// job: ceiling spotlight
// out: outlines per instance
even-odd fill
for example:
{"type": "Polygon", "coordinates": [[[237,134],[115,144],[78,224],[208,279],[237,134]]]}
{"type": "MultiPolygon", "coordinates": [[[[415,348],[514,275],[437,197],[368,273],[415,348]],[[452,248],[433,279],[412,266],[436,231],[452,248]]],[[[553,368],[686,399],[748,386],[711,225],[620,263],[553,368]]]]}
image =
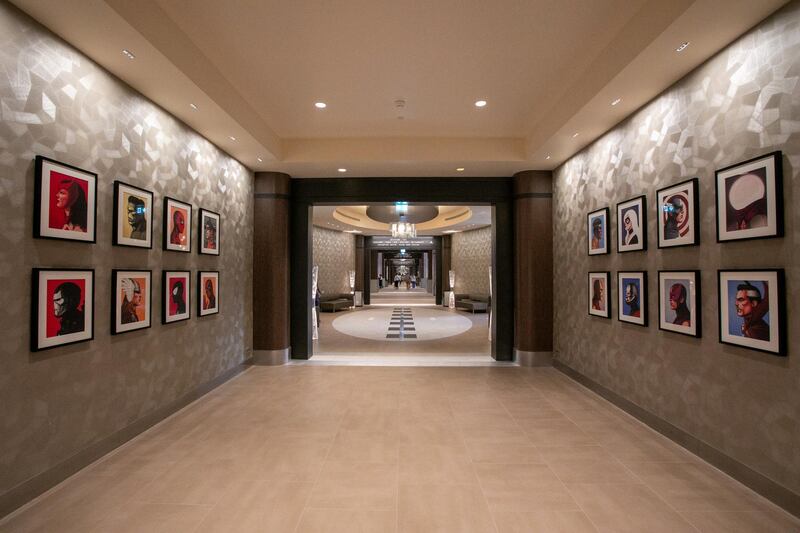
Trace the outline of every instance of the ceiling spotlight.
{"type": "Polygon", "coordinates": [[[465,169],[464,167],[460,167],[455,169],[457,170],[455,171],[459,172],[463,172],[465,169]]]}
{"type": "Polygon", "coordinates": [[[327,104],[323,102],[317,102],[314,104],[316,108],[321,109],[325,109],[327,106],[327,104]]]}
{"type": "Polygon", "coordinates": [[[474,103],[474,105],[477,107],[481,108],[486,106],[487,104],[488,103],[484,100],[479,100],[474,103]]]}
{"type": "Polygon", "coordinates": [[[620,98],[618,98],[611,102],[611,106],[615,106],[620,103],[622,99],[620,98]]]}
{"type": "Polygon", "coordinates": [[[345,168],[337,168],[338,172],[343,173],[347,172],[347,169],[345,168]]]}
{"type": "Polygon", "coordinates": [[[687,48],[690,44],[689,40],[685,42],[683,42],[680,46],[676,48],[676,52],[681,52],[687,48]]]}
{"type": "Polygon", "coordinates": [[[257,161],[260,163],[264,162],[262,161],[264,160],[260,157],[257,157],[257,161]]]}
{"type": "Polygon", "coordinates": [[[194,110],[198,110],[198,106],[196,104],[192,103],[189,103],[190,107],[194,110]]]}
{"type": "Polygon", "coordinates": [[[547,160],[551,159],[551,156],[549,155],[547,155],[545,159],[547,160]]]}
{"type": "Polygon", "coordinates": [[[236,137],[232,136],[229,136],[229,139],[234,142],[236,141],[236,137]]]}
{"type": "Polygon", "coordinates": [[[133,53],[126,49],[123,49],[122,52],[127,58],[131,60],[135,59],[135,55],[133,53]]]}
{"type": "Polygon", "coordinates": [[[575,138],[579,136],[579,132],[577,132],[573,134],[572,137],[573,138],[575,138]]]}

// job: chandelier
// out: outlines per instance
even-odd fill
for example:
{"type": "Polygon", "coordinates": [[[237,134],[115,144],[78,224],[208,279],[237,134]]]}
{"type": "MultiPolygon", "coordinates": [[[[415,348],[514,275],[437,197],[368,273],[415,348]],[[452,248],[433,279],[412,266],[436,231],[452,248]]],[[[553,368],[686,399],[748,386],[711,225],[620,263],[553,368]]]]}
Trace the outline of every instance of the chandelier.
{"type": "Polygon", "coordinates": [[[417,236],[416,228],[415,224],[404,222],[397,222],[391,224],[391,229],[392,237],[397,238],[412,238],[417,236]]]}

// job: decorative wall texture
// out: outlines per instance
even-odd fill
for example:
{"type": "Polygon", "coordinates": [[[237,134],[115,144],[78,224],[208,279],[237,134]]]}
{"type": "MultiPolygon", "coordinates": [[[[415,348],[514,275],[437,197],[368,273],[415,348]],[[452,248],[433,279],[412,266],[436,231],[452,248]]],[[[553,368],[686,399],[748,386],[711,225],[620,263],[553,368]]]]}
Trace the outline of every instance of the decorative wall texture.
{"type": "Polygon", "coordinates": [[[800,306],[800,257],[798,225],[800,189],[795,186],[800,165],[800,5],[795,1],[779,11],[555,171],[554,263],[555,279],[555,348],[560,361],[796,493],[800,493],[800,364],[800,306]],[[783,358],[718,343],[717,277],[718,268],[786,267],[789,357],[783,358]],[[716,244],[714,170],[774,150],[783,150],[786,238],[716,244]],[[648,251],[618,254],[614,244],[611,255],[587,257],[585,224],[587,211],[614,204],[640,194],[648,195],[648,251]],[[591,270],[616,270],[648,270],[650,327],[642,328],[617,321],[616,286],[612,291],[612,320],[587,316],[586,274],[591,270]],[[702,269],[703,338],[697,340],[657,329],[656,277],[658,269],[702,269]],[[700,181],[701,246],[660,250],[656,249],[655,190],[695,175],[700,181]]]}
{"type": "Polygon", "coordinates": [[[492,246],[492,227],[487,227],[479,229],[452,234],[451,269],[455,271],[456,277],[455,292],[460,293],[489,295],[489,270],[491,266],[492,246]]]}
{"type": "Polygon", "coordinates": [[[252,175],[246,168],[5,2],[0,4],[0,209],[4,221],[0,239],[0,277],[3,289],[0,319],[4,329],[0,349],[0,498],[11,489],[223,374],[249,356],[252,343],[252,175]],[[38,353],[29,352],[31,271],[33,267],[95,267],[95,340],[38,353]],[[98,172],[97,244],[32,239],[34,158],[37,153],[98,172]],[[198,319],[193,300],[191,320],[171,325],[160,325],[161,269],[191,269],[193,298],[197,269],[220,270],[220,314],[198,319]],[[195,240],[192,254],[161,251],[162,205],[165,194],[193,204],[195,233],[199,206],[221,213],[221,257],[197,255],[195,240]],[[145,268],[153,270],[153,328],[112,337],[109,332],[111,268],[145,268]],[[112,247],[112,191],[115,178],[155,192],[153,250],[112,247]]]}
{"type": "Polygon", "coordinates": [[[334,293],[350,293],[348,270],[355,270],[355,235],[313,226],[313,265],[319,265],[319,289],[323,295],[334,293]]]}

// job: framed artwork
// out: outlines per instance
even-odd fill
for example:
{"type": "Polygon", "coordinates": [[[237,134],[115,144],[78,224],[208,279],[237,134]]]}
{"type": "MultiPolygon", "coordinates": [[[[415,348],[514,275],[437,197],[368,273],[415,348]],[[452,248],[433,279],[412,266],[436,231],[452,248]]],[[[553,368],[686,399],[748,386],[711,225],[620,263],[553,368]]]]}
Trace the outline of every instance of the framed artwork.
{"type": "Polygon", "coordinates": [[[198,293],[197,297],[198,305],[198,316],[204,316],[219,313],[219,271],[198,271],[198,293]]]}
{"type": "Polygon", "coordinates": [[[190,288],[190,271],[163,271],[162,288],[162,323],[165,324],[186,320],[190,318],[190,297],[191,293],[190,288]]]}
{"type": "Polygon", "coordinates": [[[150,270],[120,270],[114,269],[112,273],[112,294],[111,333],[115,335],[127,332],[151,327],[152,301],[152,274],[150,270]]]}
{"type": "Polygon", "coordinates": [[[784,273],[783,269],[757,270],[718,270],[720,328],[719,337],[721,343],[737,345],[778,355],[785,355],[786,342],[785,323],[784,273]]]}
{"type": "Polygon", "coordinates": [[[588,306],[589,314],[595,316],[610,318],[609,277],[610,279],[610,273],[606,271],[604,272],[588,272],[588,306]]]}
{"type": "Polygon", "coordinates": [[[114,221],[113,238],[113,245],[147,248],[152,248],[153,206],[153,193],[124,183],[120,181],[114,181],[114,198],[113,217],[114,221]]]}
{"type": "Polygon", "coordinates": [[[717,242],[737,240],[776,237],[783,237],[782,154],[779,150],[772,153],[724,168],[716,171],[717,229],[717,242]]]}
{"type": "Polygon", "coordinates": [[[617,272],[618,284],[618,320],[646,327],[647,323],[647,272],[643,271],[617,272]]]}
{"type": "Polygon", "coordinates": [[[698,304],[701,295],[700,270],[694,270],[678,271],[674,270],[663,270],[658,272],[659,316],[659,329],[696,337],[701,337],[701,308],[698,304]]]}
{"type": "Polygon", "coordinates": [[[31,332],[31,351],[38,351],[93,339],[94,323],[94,269],[68,269],[34,268],[32,272],[32,309],[31,332]]]}
{"type": "Polygon", "coordinates": [[[700,239],[697,222],[699,214],[699,190],[697,177],[657,191],[658,241],[658,248],[663,248],[698,245],[700,239]]]}
{"type": "Polygon", "coordinates": [[[35,156],[34,237],[81,241],[92,243],[96,243],[97,178],[97,174],[41,156],[35,156]]]}
{"type": "Polygon", "coordinates": [[[608,243],[609,241],[609,228],[608,223],[609,213],[609,209],[606,207],[590,213],[587,216],[587,233],[588,255],[600,255],[609,253],[608,243]]]}
{"type": "Polygon", "coordinates": [[[192,206],[169,197],[165,197],[164,204],[164,226],[163,241],[165,250],[184,252],[191,252],[192,206]]]}
{"type": "Polygon", "coordinates": [[[220,214],[206,210],[201,208],[199,211],[199,254],[219,255],[220,251],[220,214]]]}
{"type": "Polygon", "coordinates": [[[647,242],[646,196],[640,196],[618,204],[616,209],[617,213],[617,222],[618,226],[617,230],[618,244],[617,249],[618,253],[646,250],[647,242]]]}

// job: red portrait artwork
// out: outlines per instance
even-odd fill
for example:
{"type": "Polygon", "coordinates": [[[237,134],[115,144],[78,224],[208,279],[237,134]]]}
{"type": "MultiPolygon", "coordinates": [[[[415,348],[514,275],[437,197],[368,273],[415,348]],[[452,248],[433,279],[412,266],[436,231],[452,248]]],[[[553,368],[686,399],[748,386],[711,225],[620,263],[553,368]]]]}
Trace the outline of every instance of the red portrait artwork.
{"type": "Polygon", "coordinates": [[[82,332],[86,330],[85,318],[86,280],[80,278],[68,279],[47,280],[46,303],[49,307],[46,316],[46,338],[82,332]]]}
{"type": "Polygon", "coordinates": [[[51,170],[50,174],[49,207],[49,220],[48,224],[50,229],[73,231],[86,233],[88,225],[88,211],[89,181],[51,170]]]}

